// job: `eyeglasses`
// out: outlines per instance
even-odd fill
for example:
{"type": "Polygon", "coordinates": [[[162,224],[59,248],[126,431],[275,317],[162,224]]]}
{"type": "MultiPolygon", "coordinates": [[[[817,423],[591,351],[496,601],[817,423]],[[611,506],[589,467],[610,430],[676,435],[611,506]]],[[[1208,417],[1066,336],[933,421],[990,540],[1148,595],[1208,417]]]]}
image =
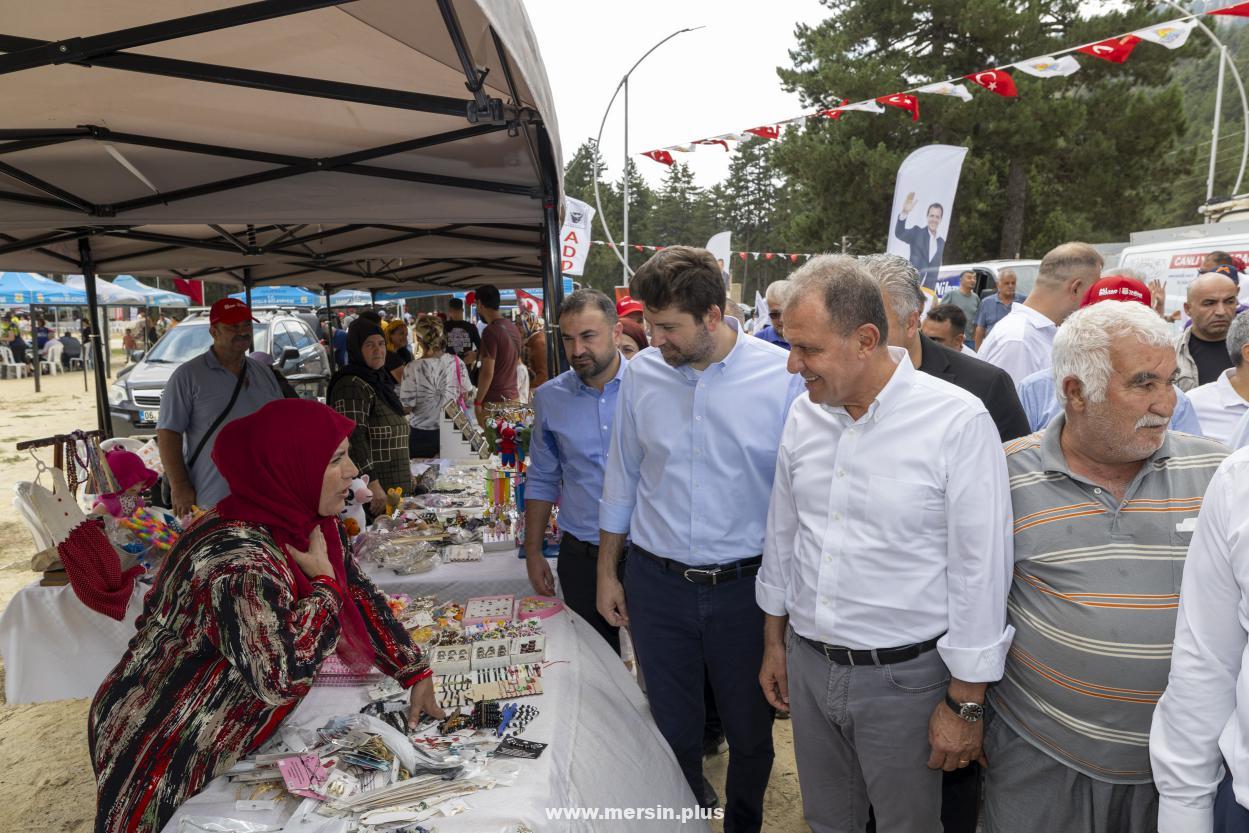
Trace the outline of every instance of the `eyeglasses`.
{"type": "Polygon", "coordinates": [[[780,311],[769,311],[769,319],[776,320],[781,318],[782,314],[780,311]]]}

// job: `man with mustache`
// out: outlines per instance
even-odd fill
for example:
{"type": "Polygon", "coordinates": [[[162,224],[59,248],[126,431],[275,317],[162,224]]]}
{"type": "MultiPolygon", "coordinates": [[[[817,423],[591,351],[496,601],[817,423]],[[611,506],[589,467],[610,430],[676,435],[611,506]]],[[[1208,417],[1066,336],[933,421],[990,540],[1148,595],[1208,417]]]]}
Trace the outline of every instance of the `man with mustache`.
{"type": "Polygon", "coordinates": [[[781,434],[791,402],[801,393],[801,379],[786,372],[786,351],[742,332],[738,321],[725,317],[726,292],[719,268],[709,251],[672,245],[648,260],[630,280],[630,295],[644,304],[652,345],[629,362],[621,384],[599,515],[598,609],[611,625],[629,625],[657,725],[671,747],[695,795],[705,807],[715,803],[702,771],[704,716],[703,678],[708,673],[729,749],[724,826],[726,833],[746,833],[761,830],[764,798],[773,760],[771,711],[755,679],[763,654],[763,614],[755,601],[755,577],[760,568],[767,511],[781,434]],[[616,574],[627,534],[630,540],[623,585],[616,574]],[[733,456],[719,453],[725,447],[740,449],[733,456]]]}
{"type": "Polygon", "coordinates": [[[1231,278],[1223,274],[1210,272],[1201,275],[1189,285],[1184,310],[1192,319],[1191,325],[1179,338],[1175,346],[1179,371],[1178,386],[1185,391],[1216,381],[1223,372],[1233,366],[1226,344],[1227,333],[1237,308],[1237,285],[1231,278]]]}
{"type": "Polygon", "coordinates": [[[1206,489],[1227,449],[1212,441],[1166,430],[1176,403],[1176,358],[1169,326],[1145,304],[1101,301],[1069,315],[1054,339],[1052,368],[1063,410],[1041,432],[1006,444],[1014,520],[1014,572],[1006,613],[1015,633],[1001,681],[989,689],[990,716],[985,732],[985,833],[1092,833],[1097,830],[1142,833],[1157,830],[1158,796],[1150,766],[1149,733],[1153,710],[1167,682],[1183,563],[1206,489]]]}
{"type": "Polygon", "coordinates": [[[565,297],[558,311],[561,340],[571,368],[536,390],[533,399],[535,415],[531,437],[525,491],[525,556],[531,584],[538,595],[555,595],[555,582],[543,551],[544,536],[555,501],[560,501],[559,525],[563,531],[556,568],[566,604],[590,623],[618,654],[620,650],[619,629],[602,618],[596,607],[596,578],[599,541],[598,510],[618,395],[626,363],[615,346],[622,329],[615,307],[607,296],[593,289],[580,289],[565,297]]]}

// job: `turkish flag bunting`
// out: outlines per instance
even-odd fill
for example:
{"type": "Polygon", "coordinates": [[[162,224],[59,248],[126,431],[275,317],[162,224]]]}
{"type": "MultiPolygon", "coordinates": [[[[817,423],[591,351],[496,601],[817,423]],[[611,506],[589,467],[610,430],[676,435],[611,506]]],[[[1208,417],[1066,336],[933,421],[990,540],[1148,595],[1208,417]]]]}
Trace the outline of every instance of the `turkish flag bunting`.
{"type": "Polygon", "coordinates": [[[738,253],[740,258],[742,261],[746,261],[748,256],[747,252],[743,251],[743,252],[738,253]]]}
{"type": "Polygon", "coordinates": [[[778,126],[763,126],[747,129],[745,132],[761,137],[765,139],[774,140],[779,138],[780,130],[778,126]]]}
{"type": "Polygon", "coordinates": [[[788,257],[790,257],[791,262],[796,264],[798,262],[799,256],[798,254],[792,254],[788,257]]]}
{"type": "MultiPolygon", "coordinates": [[[[837,120],[842,116],[844,111],[835,108],[820,111],[820,115],[821,115],[833,120],[837,120]]],[[[843,107],[849,103],[849,99],[843,99],[837,107],[843,107]]]]}
{"type": "Polygon", "coordinates": [[[700,145],[719,145],[723,147],[726,152],[730,150],[726,141],[721,139],[705,139],[701,140],[696,140],[693,144],[700,145]]]}
{"type": "Polygon", "coordinates": [[[1126,61],[1137,44],[1141,42],[1141,38],[1135,35],[1129,34],[1121,37],[1108,39],[1091,45],[1080,47],[1077,51],[1117,64],[1122,64],[1126,61]]]}
{"type": "Polygon", "coordinates": [[[643,252],[645,250],[645,246],[636,244],[634,246],[635,250],[639,252],[643,252]]]}
{"type": "Polygon", "coordinates": [[[1221,15],[1249,17],[1249,2],[1243,2],[1234,5],[1206,12],[1207,15],[1221,15]]]}
{"type": "Polygon", "coordinates": [[[1018,92],[1014,81],[1010,74],[1002,70],[987,70],[965,76],[966,79],[988,90],[1004,97],[1018,97],[1018,92]]]}
{"type": "Polygon", "coordinates": [[[910,94],[900,93],[876,98],[877,103],[897,107],[911,113],[913,121],[919,121],[919,105],[918,98],[910,94]]]}
{"type": "Polygon", "coordinates": [[[768,252],[764,254],[764,258],[769,261],[773,259],[776,253],[768,252]]]}
{"type": "Polygon", "coordinates": [[[675,161],[670,152],[663,150],[653,150],[641,154],[656,161],[669,166],[673,165],[675,161]]]}

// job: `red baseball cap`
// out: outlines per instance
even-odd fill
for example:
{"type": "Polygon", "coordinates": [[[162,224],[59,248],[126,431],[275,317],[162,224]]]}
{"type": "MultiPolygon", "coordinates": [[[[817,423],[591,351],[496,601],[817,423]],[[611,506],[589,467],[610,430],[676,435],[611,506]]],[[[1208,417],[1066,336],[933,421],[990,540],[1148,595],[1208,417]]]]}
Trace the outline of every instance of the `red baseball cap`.
{"type": "Polygon", "coordinates": [[[625,295],[620,298],[616,305],[616,310],[619,317],[623,317],[635,312],[644,312],[644,307],[642,303],[635,300],[629,295],[625,295]]]}
{"type": "Polygon", "coordinates": [[[209,317],[210,325],[221,323],[229,325],[237,324],[246,321],[257,321],[252,315],[249,307],[241,300],[233,298],[224,298],[214,303],[211,307],[209,317]]]}
{"type": "Polygon", "coordinates": [[[1137,301],[1148,307],[1152,306],[1152,294],[1146,285],[1137,279],[1116,275],[1100,279],[1090,286],[1086,292],[1080,304],[1081,308],[1103,301],[1111,300],[1118,301],[1137,301]]]}

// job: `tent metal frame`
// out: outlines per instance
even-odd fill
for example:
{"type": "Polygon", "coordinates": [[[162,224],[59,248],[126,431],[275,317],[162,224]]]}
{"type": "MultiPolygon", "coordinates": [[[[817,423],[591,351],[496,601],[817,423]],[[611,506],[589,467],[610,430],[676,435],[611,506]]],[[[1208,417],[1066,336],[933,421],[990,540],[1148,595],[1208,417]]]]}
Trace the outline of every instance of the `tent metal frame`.
{"type": "MultiPolygon", "coordinates": [[[[124,256],[153,256],[185,249],[206,249],[244,256],[280,255],[292,271],[265,277],[266,283],[316,273],[342,274],[343,282],[322,287],[330,292],[359,281],[422,282],[456,290],[494,270],[531,276],[545,283],[548,332],[557,333],[552,315],[562,300],[558,236],[559,177],[551,139],[538,111],[486,95],[485,70],[478,70],[451,0],[436,0],[463,73],[468,98],[456,98],[132,53],[126,50],[320,9],[349,5],[356,0],[265,0],[96,35],[50,41],[0,34],[0,75],[61,64],[110,69],[458,117],[469,123],[466,128],[325,158],[303,157],[115,131],[98,125],[29,129],[0,129],[0,176],[20,183],[38,194],[0,190],[0,201],[80,212],[88,225],[59,228],[25,239],[0,231],[0,255],[33,250],[76,268],[83,273],[92,328],[88,348],[94,355],[99,429],[108,437],[110,424],[102,340],[93,325],[99,320],[95,275],[111,258],[93,259],[92,237],[119,237],[152,243],[154,248],[124,256]],[[111,219],[124,212],[224,192],[291,177],[330,172],[541,199],[543,216],[540,228],[519,224],[453,224],[431,230],[389,225],[348,225],[301,236],[304,225],[249,227],[246,240],[216,224],[207,224],[213,235],[203,238],[156,233],[125,225],[89,225],[91,219],[111,219]],[[274,166],[266,170],[118,202],[97,204],[20,168],[21,151],[78,141],[107,142],[243,160],[274,166]],[[364,164],[376,159],[504,131],[513,137],[524,135],[540,184],[536,187],[364,164]],[[426,258],[413,263],[381,264],[380,268],[345,257],[359,250],[429,236],[522,246],[529,242],[460,229],[539,232],[540,268],[513,262],[516,258],[426,258]],[[327,252],[313,252],[306,244],[368,229],[395,231],[395,236],[327,252]],[[77,241],[78,260],[47,247],[77,241]],[[258,245],[257,237],[277,232],[273,239],[258,245]]],[[[186,279],[226,273],[243,283],[249,298],[253,281],[248,264],[189,271],[167,270],[186,279]]],[[[493,28],[491,33],[512,102],[520,101],[504,48],[493,28]]],[[[551,366],[562,370],[562,356],[555,337],[548,339],[551,366]]]]}

